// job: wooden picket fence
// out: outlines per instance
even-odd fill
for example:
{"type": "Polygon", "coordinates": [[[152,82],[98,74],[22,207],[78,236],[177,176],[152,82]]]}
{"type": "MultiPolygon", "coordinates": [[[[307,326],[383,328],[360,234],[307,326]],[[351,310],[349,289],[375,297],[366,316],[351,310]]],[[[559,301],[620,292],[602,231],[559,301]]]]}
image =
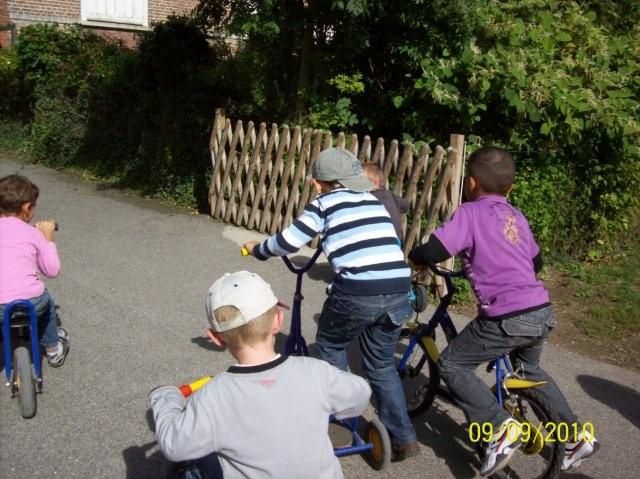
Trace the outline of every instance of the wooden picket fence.
{"type": "Polygon", "coordinates": [[[418,152],[412,143],[400,145],[396,139],[386,144],[381,137],[374,144],[368,135],[360,142],[357,135],[347,135],[340,133],[334,138],[331,132],[307,128],[272,125],[269,129],[265,123],[256,126],[252,121],[232,123],[220,108],[216,113],[210,141],[210,148],[213,170],[210,192],[211,213],[214,218],[268,234],[275,234],[291,223],[315,196],[315,191],[305,177],[320,151],[332,146],[346,147],[365,164],[371,162],[378,164],[390,181],[392,191],[408,199],[411,206],[408,214],[403,216],[403,246],[405,254],[419,241],[432,232],[439,222],[449,217],[460,202],[463,167],[464,135],[451,134],[449,148],[437,146],[433,152],[425,143],[418,152]]]}

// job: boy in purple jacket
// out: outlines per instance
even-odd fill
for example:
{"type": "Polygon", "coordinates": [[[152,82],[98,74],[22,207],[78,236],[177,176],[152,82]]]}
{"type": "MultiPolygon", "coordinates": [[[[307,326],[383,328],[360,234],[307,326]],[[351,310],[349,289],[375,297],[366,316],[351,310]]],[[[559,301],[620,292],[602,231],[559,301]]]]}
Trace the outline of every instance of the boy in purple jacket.
{"type": "MultiPolygon", "coordinates": [[[[493,147],[484,147],[473,153],[469,159],[464,191],[467,202],[457,209],[450,221],[437,228],[427,242],[410,252],[409,260],[418,267],[441,262],[455,255],[460,255],[469,281],[478,300],[478,316],[455,337],[441,355],[439,361],[440,374],[470,423],[491,423],[495,432],[480,470],[481,475],[488,476],[505,466],[520,444],[519,424],[498,404],[493,392],[474,374],[477,366],[507,354],[529,380],[546,382],[536,388],[555,408],[561,421],[570,425],[579,422],[555,382],[538,364],[546,338],[556,323],[548,292],[536,275],[542,266],[541,254],[524,215],[507,201],[506,195],[511,191],[515,177],[515,163],[508,151],[493,147]]],[[[567,470],[577,466],[582,460],[596,451],[599,445],[591,434],[580,433],[567,444],[562,469],[567,470]]]]}

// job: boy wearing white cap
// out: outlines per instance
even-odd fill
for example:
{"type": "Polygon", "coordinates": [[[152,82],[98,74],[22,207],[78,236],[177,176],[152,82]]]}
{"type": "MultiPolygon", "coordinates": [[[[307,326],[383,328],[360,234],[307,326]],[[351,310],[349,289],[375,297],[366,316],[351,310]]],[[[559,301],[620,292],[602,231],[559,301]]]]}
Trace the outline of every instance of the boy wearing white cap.
{"type": "Polygon", "coordinates": [[[312,476],[319,478],[342,478],[343,474],[327,433],[329,416],[333,414],[339,419],[360,415],[367,406],[371,391],[366,381],[354,375],[343,372],[323,361],[306,357],[283,357],[275,353],[275,337],[283,325],[283,311],[269,284],[256,274],[244,270],[221,277],[209,289],[206,306],[210,327],[207,332],[213,343],[230,351],[238,363],[216,377],[186,400],[175,386],[167,386],[154,389],[149,396],[156,426],[156,437],[163,454],[172,461],[192,461],[187,468],[186,477],[263,478],[296,478],[312,476]]]}
{"type": "Polygon", "coordinates": [[[346,372],[347,368],[346,348],[354,341],[359,341],[363,369],[371,385],[376,402],[378,415],[391,437],[394,462],[416,456],[420,453],[415,430],[408,416],[403,388],[395,367],[394,358],[401,327],[414,313],[409,301],[408,293],[411,285],[411,271],[404,258],[391,217],[383,205],[369,192],[374,186],[364,174],[361,162],[350,152],[342,148],[328,148],[321,152],[312,166],[311,179],[318,195],[295,221],[281,232],[261,242],[249,241],[244,246],[256,258],[265,260],[272,256],[283,256],[293,253],[319,235],[322,240],[323,251],[330,262],[335,275],[318,322],[316,349],[318,356],[346,372]]]}

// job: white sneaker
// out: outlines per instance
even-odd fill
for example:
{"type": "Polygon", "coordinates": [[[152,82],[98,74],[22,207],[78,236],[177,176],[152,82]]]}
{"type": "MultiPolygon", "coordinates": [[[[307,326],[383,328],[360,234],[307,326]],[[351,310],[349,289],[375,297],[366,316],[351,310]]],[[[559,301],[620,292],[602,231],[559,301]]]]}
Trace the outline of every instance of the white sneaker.
{"type": "Polygon", "coordinates": [[[521,424],[512,418],[508,418],[501,425],[490,444],[487,446],[484,459],[480,469],[480,475],[484,476],[488,476],[505,467],[515,451],[521,446],[521,424]]]}
{"type": "Polygon", "coordinates": [[[67,333],[66,329],[62,327],[58,327],[57,329],[58,331],[58,335],[59,339],[63,339],[68,341],[69,339],[68,333],[67,333]]]}
{"type": "Polygon", "coordinates": [[[70,348],[69,343],[66,339],[60,338],[56,345],[56,350],[52,352],[47,351],[46,355],[49,365],[54,368],[62,367],[70,348]]]}
{"type": "Polygon", "coordinates": [[[567,443],[565,446],[565,453],[563,463],[561,470],[564,471],[578,467],[584,459],[592,455],[599,450],[600,445],[596,438],[587,431],[578,434],[578,441],[573,443],[567,443]]]}

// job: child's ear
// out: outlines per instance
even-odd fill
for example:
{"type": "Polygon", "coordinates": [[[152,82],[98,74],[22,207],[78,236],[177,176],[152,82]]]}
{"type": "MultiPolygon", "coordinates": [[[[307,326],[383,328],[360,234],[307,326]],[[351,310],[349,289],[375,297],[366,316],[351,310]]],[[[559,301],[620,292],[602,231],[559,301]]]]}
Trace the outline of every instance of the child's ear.
{"type": "Polygon", "coordinates": [[[30,202],[26,202],[21,205],[21,210],[19,216],[24,219],[30,218],[33,210],[33,204],[30,202]]]}
{"type": "Polygon", "coordinates": [[[282,329],[284,321],[284,313],[285,312],[280,309],[278,309],[274,317],[274,320],[272,328],[272,332],[274,336],[282,329]]]}
{"type": "Polygon", "coordinates": [[[226,344],[221,334],[212,330],[213,329],[209,328],[207,330],[207,334],[213,344],[218,347],[224,349],[226,349],[226,344]]]}

